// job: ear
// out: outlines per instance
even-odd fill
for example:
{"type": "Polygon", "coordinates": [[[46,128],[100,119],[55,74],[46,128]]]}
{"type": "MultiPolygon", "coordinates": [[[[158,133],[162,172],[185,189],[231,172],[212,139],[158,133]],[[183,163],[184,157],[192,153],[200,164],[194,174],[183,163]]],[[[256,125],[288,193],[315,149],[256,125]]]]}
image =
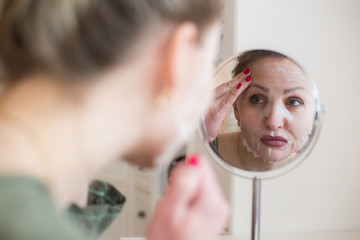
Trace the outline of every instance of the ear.
{"type": "Polygon", "coordinates": [[[233,103],[234,115],[238,122],[239,124],[240,120],[239,113],[237,105],[237,100],[233,103]]]}
{"type": "Polygon", "coordinates": [[[176,27],[175,31],[172,32],[167,46],[166,57],[165,69],[164,70],[166,74],[167,84],[171,91],[176,90],[184,81],[189,80],[188,77],[191,65],[191,60],[198,41],[199,34],[196,25],[190,22],[185,22],[176,27]]]}

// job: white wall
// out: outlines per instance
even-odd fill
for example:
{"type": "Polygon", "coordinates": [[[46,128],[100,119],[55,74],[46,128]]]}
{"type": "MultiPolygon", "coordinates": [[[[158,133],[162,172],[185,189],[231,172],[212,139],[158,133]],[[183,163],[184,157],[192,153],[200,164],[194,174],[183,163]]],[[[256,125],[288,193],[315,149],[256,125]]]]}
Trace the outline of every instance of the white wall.
{"type": "MultiPolygon", "coordinates": [[[[358,104],[360,99],[360,1],[356,0],[290,0],[259,0],[243,1],[235,0],[235,37],[234,46],[235,52],[256,48],[266,48],[280,51],[287,54],[297,60],[313,78],[318,85],[323,104],[326,111],[322,130],[319,141],[308,159],[300,166],[289,174],[273,180],[264,181],[262,187],[262,210],[261,229],[263,233],[278,232],[318,231],[360,229],[360,108],[358,104]]],[[[236,191],[234,202],[239,203],[234,206],[234,214],[235,224],[233,229],[234,233],[249,233],[250,225],[250,200],[251,183],[237,177],[234,187],[236,191]]]]}
{"type": "MultiPolygon", "coordinates": [[[[256,48],[265,48],[280,51],[292,57],[301,64],[318,85],[323,104],[326,111],[320,138],[309,158],[300,166],[286,175],[276,179],[264,181],[262,185],[261,233],[359,230],[360,228],[360,107],[360,29],[360,1],[356,0],[257,0],[245,1],[235,0],[234,45],[235,52],[256,48]]],[[[234,178],[233,187],[233,218],[232,233],[237,234],[249,234],[251,221],[251,182],[240,178],[234,178]]]]}

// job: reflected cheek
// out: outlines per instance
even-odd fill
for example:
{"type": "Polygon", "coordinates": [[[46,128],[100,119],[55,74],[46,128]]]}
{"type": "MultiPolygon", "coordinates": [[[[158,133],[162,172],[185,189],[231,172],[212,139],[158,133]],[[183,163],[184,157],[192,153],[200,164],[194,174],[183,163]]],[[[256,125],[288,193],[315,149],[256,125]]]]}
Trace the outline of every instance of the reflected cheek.
{"type": "Polygon", "coordinates": [[[243,131],[247,129],[257,129],[262,128],[263,119],[262,115],[255,111],[242,108],[241,109],[240,107],[238,116],[240,120],[240,124],[243,131]]]}
{"type": "Polygon", "coordinates": [[[258,115],[242,114],[241,113],[240,120],[240,129],[242,133],[244,138],[245,138],[249,141],[254,141],[253,137],[254,138],[259,137],[259,131],[262,132],[263,130],[261,117],[260,119],[258,115]]]}
{"type": "Polygon", "coordinates": [[[290,122],[289,125],[289,133],[290,133],[294,140],[294,142],[297,147],[297,148],[302,147],[305,142],[307,141],[311,131],[312,121],[311,124],[306,124],[306,120],[305,122],[304,119],[298,119],[300,120],[290,122]]]}

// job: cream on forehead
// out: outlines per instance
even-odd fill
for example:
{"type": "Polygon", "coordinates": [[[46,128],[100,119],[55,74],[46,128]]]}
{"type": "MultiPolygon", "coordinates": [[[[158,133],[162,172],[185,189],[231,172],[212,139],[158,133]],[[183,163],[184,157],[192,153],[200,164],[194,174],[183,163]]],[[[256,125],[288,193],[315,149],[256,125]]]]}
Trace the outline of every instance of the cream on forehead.
{"type": "Polygon", "coordinates": [[[296,67],[290,68],[280,67],[276,67],[276,71],[284,73],[297,74],[303,74],[303,73],[300,69],[296,67]]]}
{"type": "MultiPolygon", "coordinates": [[[[301,81],[306,87],[310,94],[314,97],[313,88],[310,82],[303,71],[300,67],[290,60],[286,59],[278,59],[270,58],[272,59],[268,59],[264,60],[264,59],[259,60],[251,66],[251,67],[253,74],[256,74],[261,72],[261,76],[262,75],[266,74],[266,71],[269,70],[274,71],[282,75],[286,78],[288,78],[287,81],[297,80],[301,80],[301,81]]],[[[254,77],[254,82],[256,82],[256,77],[254,77]]]]}
{"type": "MultiPolygon", "coordinates": [[[[303,71],[297,66],[293,66],[285,65],[285,64],[278,61],[274,62],[268,62],[264,64],[261,64],[261,68],[266,68],[275,69],[277,72],[291,74],[298,74],[305,75],[303,71]]],[[[257,70],[257,64],[253,64],[252,67],[254,72],[255,71],[257,70]]]]}

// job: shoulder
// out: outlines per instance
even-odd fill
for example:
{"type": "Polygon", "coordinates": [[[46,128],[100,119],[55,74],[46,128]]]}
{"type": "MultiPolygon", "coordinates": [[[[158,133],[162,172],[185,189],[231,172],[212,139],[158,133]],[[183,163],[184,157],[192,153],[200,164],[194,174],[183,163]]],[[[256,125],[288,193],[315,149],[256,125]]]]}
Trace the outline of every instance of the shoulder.
{"type": "Polygon", "coordinates": [[[240,162],[238,150],[239,146],[239,142],[242,141],[240,132],[230,132],[232,133],[228,133],[220,134],[218,137],[218,149],[217,149],[219,153],[222,157],[224,161],[235,167],[240,167],[240,162]]]}
{"type": "Polygon", "coordinates": [[[37,240],[53,239],[58,240],[62,239],[77,240],[85,239],[77,229],[73,228],[69,222],[55,209],[48,190],[43,184],[32,179],[12,177],[0,177],[0,239],[37,240]]]}

